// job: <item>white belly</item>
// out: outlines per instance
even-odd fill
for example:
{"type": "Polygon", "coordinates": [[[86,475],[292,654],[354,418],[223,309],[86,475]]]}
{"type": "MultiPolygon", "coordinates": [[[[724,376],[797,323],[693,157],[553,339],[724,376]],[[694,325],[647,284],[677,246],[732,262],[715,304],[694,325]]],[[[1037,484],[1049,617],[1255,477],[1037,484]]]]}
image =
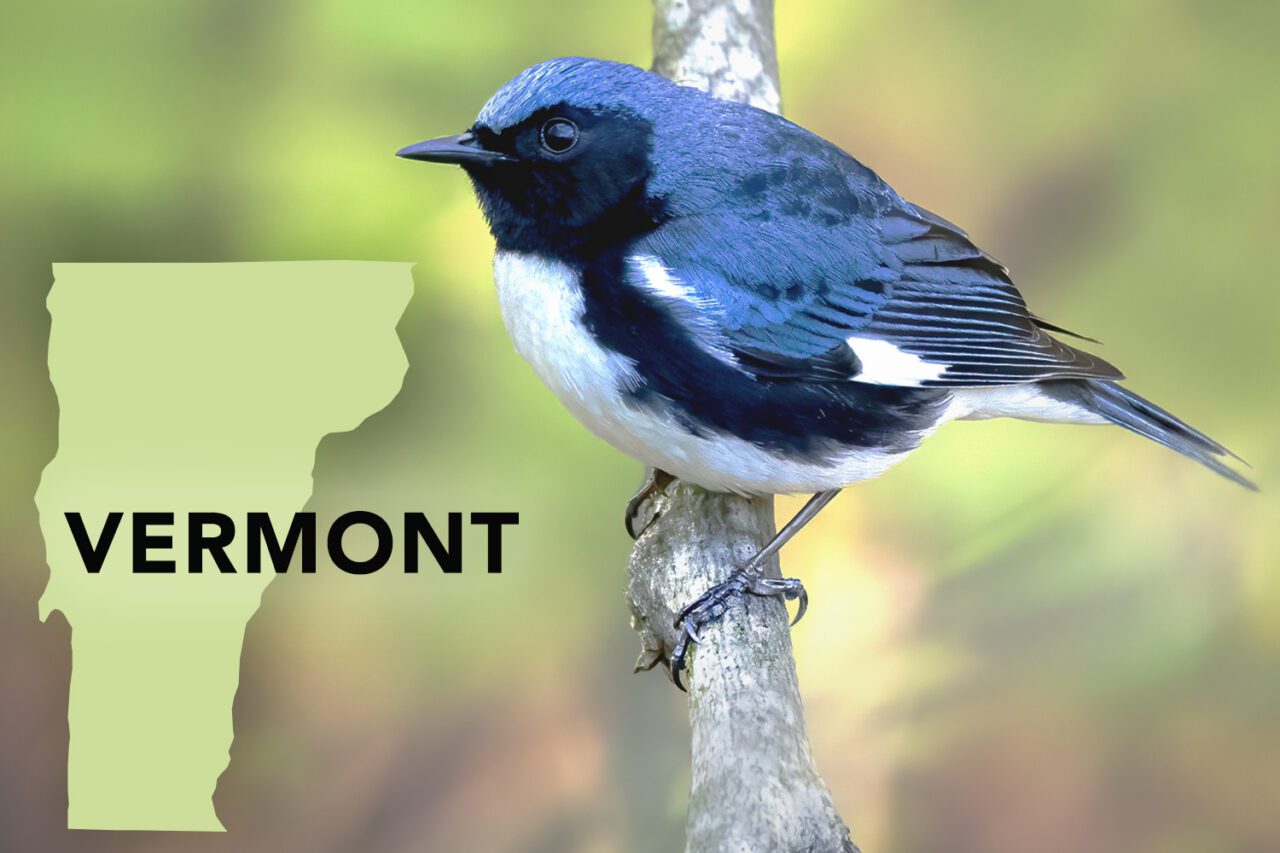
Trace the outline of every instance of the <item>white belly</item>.
{"type": "Polygon", "coordinates": [[[641,385],[633,360],[599,346],[582,322],[584,303],[576,272],[564,263],[527,254],[499,251],[495,258],[495,278],[503,319],[517,351],[577,419],[598,436],[638,460],[708,489],[752,494],[813,492],[840,487],[879,475],[906,455],[863,449],[847,450],[823,464],[792,460],[730,435],[694,436],[668,414],[633,404],[625,394],[641,385]]]}

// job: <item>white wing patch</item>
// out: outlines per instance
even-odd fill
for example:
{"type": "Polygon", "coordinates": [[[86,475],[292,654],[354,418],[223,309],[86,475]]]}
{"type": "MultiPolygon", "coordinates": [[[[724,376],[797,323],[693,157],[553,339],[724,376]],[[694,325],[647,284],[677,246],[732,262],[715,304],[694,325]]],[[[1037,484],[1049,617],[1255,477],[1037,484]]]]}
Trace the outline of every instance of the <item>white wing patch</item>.
{"type": "Polygon", "coordinates": [[[861,364],[861,372],[853,378],[857,381],[871,384],[916,387],[926,381],[939,379],[947,369],[946,365],[927,361],[914,354],[908,353],[886,340],[854,335],[845,340],[861,364]]]}

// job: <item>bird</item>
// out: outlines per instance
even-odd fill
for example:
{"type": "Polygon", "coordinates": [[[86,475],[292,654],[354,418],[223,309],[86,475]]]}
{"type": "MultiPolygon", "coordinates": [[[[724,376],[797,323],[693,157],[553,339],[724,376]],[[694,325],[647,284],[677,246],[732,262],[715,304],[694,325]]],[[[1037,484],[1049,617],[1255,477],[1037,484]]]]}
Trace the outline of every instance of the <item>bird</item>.
{"type": "Polygon", "coordinates": [[[669,667],[677,686],[691,644],[744,593],[798,601],[798,620],[809,602],[800,580],[763,576],[765,563],[846,486],[884,474],[948,421],[1009,417],[1042,422],[1117,425],[1180,453],[1244,487],[1257,488],[1225,460],[1244,461],[1213,439],[1123,386],[1120,370],[1062,337],[1090,340],[1032,314],[1006,268],[948,220],[902,197],[873,171],[833,143],[772,112],[721,99],[632,65],[581,56],[544,61],[519,73],[486,101],[469,130],[402,148],[401,158],[458,165],[467,174],[495,242],[494,277],[502,318],[517,351],[576,419],[615,448],[647,465],[654,475],[627,507],[628,532],[641,500],[674,478],[711,490],[745,495],[810,494],[808,502],[758,553],[682,610],[669,667]]]}

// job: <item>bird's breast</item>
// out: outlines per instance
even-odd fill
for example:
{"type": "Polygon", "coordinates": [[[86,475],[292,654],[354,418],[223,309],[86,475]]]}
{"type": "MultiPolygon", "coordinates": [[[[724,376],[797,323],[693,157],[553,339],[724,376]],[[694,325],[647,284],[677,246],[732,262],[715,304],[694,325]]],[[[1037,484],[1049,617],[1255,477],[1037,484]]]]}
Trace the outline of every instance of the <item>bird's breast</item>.
{"type": "MultiPolygon", "coordinates": [[[[567,408],[588,429],[626,454],[708,489],[746,493],[787,493],[820,491],[877,475],[906,453],[863,447],[848,447],[823,460],[809,460],[765,448],[728,433],[711,429],[691,430],[685,418],[654,401],[642,405],[631,393],[645,386],[635,360],[602,345],[584,322],[585,300],[579,270],[561,262],[529,253],[499,251],[495,258],[495,280],[504,322],[516,349],[567,408]]],[[[714,387],[703,390],[714,397],[714,387]]]]}
{"type": "Polygon", "coordinates": [[[531,365],[538,376],[583,423],[608,440],[613,440],[624,393],[640,382],[630,359],[602,347],[583,324],[584,300],[578,270],[560,261],[530,253],[500,251],[495,256],[494,275],[503,320],[518,354],[531,365]]]}

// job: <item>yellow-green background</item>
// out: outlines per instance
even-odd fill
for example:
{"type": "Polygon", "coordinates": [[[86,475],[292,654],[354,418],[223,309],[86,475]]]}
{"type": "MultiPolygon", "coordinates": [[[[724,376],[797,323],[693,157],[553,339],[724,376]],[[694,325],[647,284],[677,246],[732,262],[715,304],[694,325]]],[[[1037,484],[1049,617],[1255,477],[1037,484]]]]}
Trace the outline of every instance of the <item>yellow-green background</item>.
{"type": "MultiPolygon", "coordinates": [[[[637,644],[626,623],[620,507],[639,477],[638,466],[585,434],[539,385],[505,341],[489,277],[490,243],[461,174],[393,159],[398,146],[465,127],[489,93],[522,67],[549,56],[580,53],[647,64],[650,9],[645,2],[521,2],[369,0],[10,4],[0,31],[0,260],[3,472],[0,523],[0,842],[3,850],[666,851],[681,846],[688,752],[683,700],[657,673],[630,675],[637,644]],[[55,445],[56,404],[44,365],[51,261],[417,260],[417,292],[399,329],[412,366],[398,400],[355,432],[326,439],[318,454],[314,505],[320,512],[519,510],[505,575],[487,576],[475,551],[463,575],[293,576],[273,583],[248,631],[231,764],[215,795],[226,837],[63,831],[69,629],[36,623],[36,602],[47,576],[32,494],[55,445]]],[[[1246,455],[1265,491],[1255,496],[1120,431],[1001,423],[950,426],[898,470],[841,498],[785,553],[787,569],[806,578],[814,605],[795,635],[814,751],[842,812],[867,851],[1209,853],[1280,850],[1280,565],[1277,232],[1280,216],[1280,5],[1260,2],[924,2],[783,0],[777,14],[786,113],[851,150],[908,196],[960,223],[1009,266],[1038,313],[1100,338],[1137,388],[1246,455]]]]}

